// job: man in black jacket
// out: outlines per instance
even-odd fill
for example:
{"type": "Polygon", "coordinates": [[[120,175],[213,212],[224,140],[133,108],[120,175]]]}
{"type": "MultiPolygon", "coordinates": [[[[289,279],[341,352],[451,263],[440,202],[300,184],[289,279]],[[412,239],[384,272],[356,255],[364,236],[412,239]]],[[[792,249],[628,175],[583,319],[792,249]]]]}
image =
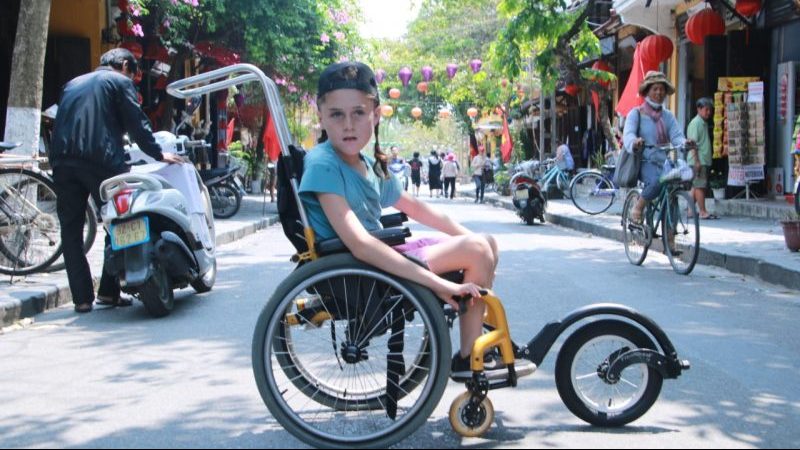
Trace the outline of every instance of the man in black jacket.
{"type": "MultiPolygon", "coordinates": [[[[83,250],[83,232],[88,196],[92,196],[96,204],[100,207],[99,188],[102,181],[128,171],[125,161],[123,135],[126,131],[143,151],[157,160],[172,163],[183,162],[179,155],[162,153],[152,134],[152,129],[138,102],[137,94],[132,80],[137,72],[137,61],[128,50],[118,48],[105,53],[101,58],[99,67],[94,72],[80,76],[67,83],[61,96],[49,155],[56,187],[58,216],[61,224],[62,247],[75,311],[81,313],[90,312],[95,299],[90,268],[83,250]]],[[[121,299],[118,281],[103,270],[96,300],[101,304],[121,306],[128,305],[130,300],[121,299]]],[[[107,234],[106,245],[111,245],[107,234]]]]}

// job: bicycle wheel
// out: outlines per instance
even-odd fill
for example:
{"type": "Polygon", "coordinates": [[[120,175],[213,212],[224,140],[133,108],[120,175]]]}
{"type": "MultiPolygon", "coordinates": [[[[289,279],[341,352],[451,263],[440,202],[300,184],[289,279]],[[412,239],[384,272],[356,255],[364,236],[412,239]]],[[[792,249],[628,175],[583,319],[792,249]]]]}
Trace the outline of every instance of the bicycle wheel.
{"type": "Polygon", "coordinates": [[[60,223],[57,216],[55,188],[53,182],[44,176],[26,169],[0,169],[0,273],[11,275],[27,275],[45,269],[57,259],[61,253],[60,223]]]}
{"type": "Polygon", "coordinates": [[[558,188],[561,192],[564,198],[571,199],[570,181],[566,174],[560,171],[556,177],[556,184],[558,188]]]}
{"type": "Polygon", "coordinates": [[[700,247],[700,234],[699,215],[696,209],[695,203],[687,192],[679,191],[669,195],[670,204],[666,211],[665,217],[662,221],[662,238],[666,254],[675,272],[687,276],[693,269],[697,261],[700,247]],[[669,242],[674,235],[674,244],[669,242]]]}
{"type": "MultiPolygon", "coordinates": [[[[87,204],[85,223],[83,233],[83,244],[84,254],[88,254],[94,243],[97,231],[97,214],[94,208],[91,204],[87,204]]],[[[65,262],[62,255],[59,259],[47,268],[46,271],[53,272],[61,270],[65,268],[65,262]]]]}
{"type": "Polygon", "coordinates": [[[632,365],[623,369],[619,380],[611,380],[605,377],[606,372],[617,357],[628,351],[640,348],[655,350],[655,345],[649,337],[633,325],[617,320],[603,320],[585,325],[568,338],[559,352],[556,364],[556,384],[560,396],[570,411],[581,419],[596,426],[611,427],[622,426],[637,419],[647,412],[659,396],[663,379],[658,371],[643,364],[632,365]]]}
{"type": "Polygon", "coordinates": [[[210,186],[209,191],[213,207],[213,214],[214,218],[229,218],[237,213],[241,205],[242,197],[239,191],[232,186],[226,183],[210,186]]]}
{"type": "Polygon", "coordinates": [[[626,255],[632,265],[641,265],[646,258],[650,243],[646,225],[643,220],[642,223],[635,223],[630,219],[634,208],[640,197],[640,192],[637,190],[631,190],[626,198],[623,210],[622,220],[624,244],[626,255]]]}
{"type": "Polygon", "coordinates": [[[616,190],[611,181],[598,172],[588,171],[580,174],[573,179],[570,186],[570,195],[575,206],[582,212],[592,215],[599,214],[609,209],[616,197],[616,190]]]}
{"type": "Polygon", "coordinates": [[[407,281],[395,279],[380,271],[355,260],[349,253],[326,257],[300,267],[280,284],[260,314],[253,339],[253,369],[260,394],[271,413],[288,431],[308,444],[319,447],[386,447],[399,441],[423,425],[440,399],[447,383],[450,352],[449,336],[439,303],[430,291],[407,281]],[[387,393],[387,385],[397,386],[396,394],[387,393]]]}

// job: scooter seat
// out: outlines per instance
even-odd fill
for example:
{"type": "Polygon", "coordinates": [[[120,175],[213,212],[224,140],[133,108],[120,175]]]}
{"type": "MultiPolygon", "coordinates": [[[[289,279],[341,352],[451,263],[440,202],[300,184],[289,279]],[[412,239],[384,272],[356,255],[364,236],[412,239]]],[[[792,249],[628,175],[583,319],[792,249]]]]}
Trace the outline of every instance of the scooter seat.
{"type": "Polygon", "coordinates": [[[225,176],[232,171],[228,168],[217,168],[213,169],[204,169],[198,171],[202,179],[205,180],[225,176]]]}
{"type": "Polygon", "coordinates": [[[20,146],[23,143],[19,142],[10,142],[0,141],[0,153],[4,152],[4,151],[13,149],[20,146]]]}

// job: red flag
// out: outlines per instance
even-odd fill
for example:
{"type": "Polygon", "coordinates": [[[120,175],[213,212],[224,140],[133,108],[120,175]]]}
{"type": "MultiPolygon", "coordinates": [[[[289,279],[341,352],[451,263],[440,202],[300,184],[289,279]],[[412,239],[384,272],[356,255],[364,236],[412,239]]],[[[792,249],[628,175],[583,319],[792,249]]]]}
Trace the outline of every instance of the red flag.
{"type": "Polygon", "coordinates": [[[513,149],[513,143],[505,113],[502,116],[502,121],[503,125],[502,134],[501,153],[503,162],[506,163],[510,161],[513,149]]]}
{"type": "Polygon", "coordinates": [[[600,97],[599,95],[596,91],[592,91],[592,101],[595,109],[596,115],[595,113],[595,118],[596,122],[599,117],[600,113],[599,114],[600,102],[600,97]]]}
{"type": "Polygon", "coordinates": [[[478,155],[478,146],[477,139],[475,135],[474,128],[470,122],[469,131],[470,161],[476,156],[478,155]]]}
{"type": "Polygon", "coordinates": [[[267,122],[262,140],[265,153],[270,161],[276,161],[280,155],[281,151],[280,145],[274,123],[271,118],[271,114],[267,113],[266,118],[267,122]]]}
{"type": "Polygon", "coordinates": [[[644,98],[640,97],[638,93],[639,86],[644,79],[645,74],[650,71],[658,69],[658,63],[645,64],[641,57],[639,44],[634,51],[633,64],[628,81],[617,105],[616,112],[623,116],[627,116],[628,112],[632,109],[639,106],[644,102],[644,98]]]}
{"type": "Polygon", "coordinates": [[[232,118],[228,123],[226,133],[226,147],[230,145],[232,141],[234,133],[235,127],[235,118],[232,118]]]}

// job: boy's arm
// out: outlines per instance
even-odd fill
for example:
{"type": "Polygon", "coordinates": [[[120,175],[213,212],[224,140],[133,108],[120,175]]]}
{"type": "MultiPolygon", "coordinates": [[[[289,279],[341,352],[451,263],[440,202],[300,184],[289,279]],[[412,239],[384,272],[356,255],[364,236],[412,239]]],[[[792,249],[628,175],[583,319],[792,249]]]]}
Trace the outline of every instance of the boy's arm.
{"type": "Polygon", "coordinates": [[[379,269],[430,288],[441,298],[457,308],[459,306],[451,299],[453,295],[469,294],[475,297],[481,296],[476,285],[470,284],[459,285],[443,279],[432,272],[414,263],[378,239],[369,234],[360,222],[343,197],[335,194],[328,194],[318,193],[318,198],[325,214],[337,235],[351,252],[355,258],[379,269]]]}

